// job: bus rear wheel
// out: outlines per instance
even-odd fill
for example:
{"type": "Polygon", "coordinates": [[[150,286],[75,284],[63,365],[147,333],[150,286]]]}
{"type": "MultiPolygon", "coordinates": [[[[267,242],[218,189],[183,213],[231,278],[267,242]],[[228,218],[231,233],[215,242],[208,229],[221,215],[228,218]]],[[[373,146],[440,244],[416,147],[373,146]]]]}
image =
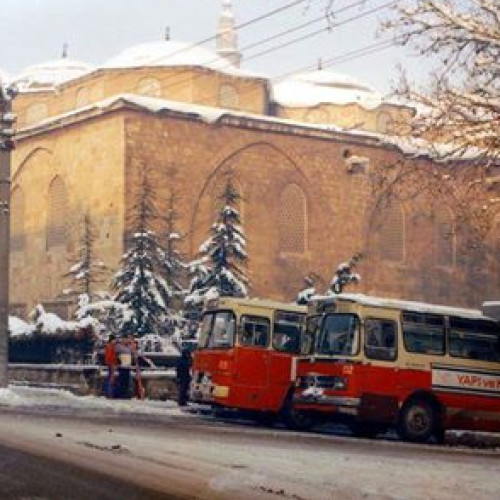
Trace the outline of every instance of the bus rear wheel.
{"type": "Polygon", "coordinates": [[[437,429],[437,415],[432,405],[424,399],[414,399],[405,404],[400,414],[398,426],[398,433],[402,439],[409,441],[422,443],[427,442],[437,429]]]}

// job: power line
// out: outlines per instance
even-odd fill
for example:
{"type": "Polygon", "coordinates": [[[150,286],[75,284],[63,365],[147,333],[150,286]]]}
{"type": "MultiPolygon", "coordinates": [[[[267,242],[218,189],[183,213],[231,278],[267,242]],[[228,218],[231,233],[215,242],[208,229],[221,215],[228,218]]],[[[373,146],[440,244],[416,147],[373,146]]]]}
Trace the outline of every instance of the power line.
{"type": "MultiPolygon", "coordinates": [[[[300,42],[326,31],[332,29],[332,25],[313,32],[293,39],[281,44],[274,46],[245,58],[246,61],[258,58],[281,49],[300,42]]],[[[177,77],[178,79],[166,85],[165,89],[173,89],[188,82],[195,80],[205,75],[195,75],[194,77],[182,78],[182,76],[191,73],[191,69],[181,71],[178,75],[168,75],[157,78],[158,81],[165,82],[177,77]]],[[[396,1],[392,1],[356,15],[334,24],[333,27],[344,25],[365,17],[396,4],[396,1]]],[[[306,0],[298,0],[280,8],[241,24],[239,28],[248,26],[258,21],[297,5],[306,0]]],[[[192,45],[181,49],[168,55],[171,57],[175,54],[188,50],[209,40],[213,40],[217,36],[213,36],[192,45]]],[[[331,13],[332,16],[362,4],[364,1],[358,1],[331,13]]],[[[253,47],[266,43],[270,40],[284,35],[285,31],[280,34],[272,36],[252,44],[253,47]]],[[[229,62],[221,67],[211,68],[215,71],[222,71],[233,66],[229,62]]],[[[219,56],[218,58],[206,62],[206,65],[220,61],[219,56]]],[[[303,24],[310,24],[318,20],[313,20],[303,24]]],[[[287,31],[292,31],[300,27],[295,28],[287,31]]],[[[248,50],[247,46],[242,50],[248,50]]],[[[114,78],[119,78],[119,74],[114,78]]],[[[131,92],[136,89],[130,89],[131,92]]],[[[18,111],[24,111],[25,108],[18,111]]],[[[323,15],[320,19],[324,19],[323,15]]]]}

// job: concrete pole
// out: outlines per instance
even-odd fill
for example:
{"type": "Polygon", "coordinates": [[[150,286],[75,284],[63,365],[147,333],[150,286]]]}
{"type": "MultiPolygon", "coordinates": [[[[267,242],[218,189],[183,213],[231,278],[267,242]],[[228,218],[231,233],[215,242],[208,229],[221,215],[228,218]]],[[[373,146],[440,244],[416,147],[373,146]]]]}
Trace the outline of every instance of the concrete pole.
{"type": "Polygon", "coordinates": [[[0,387],[8,387],[8,327],[9,305],[9,265],[10,243],[10,203],[11,151],[13,147],[12,134],[13,116],[11,112],[11,96],[4,90],[0,80],[0,387]]]}

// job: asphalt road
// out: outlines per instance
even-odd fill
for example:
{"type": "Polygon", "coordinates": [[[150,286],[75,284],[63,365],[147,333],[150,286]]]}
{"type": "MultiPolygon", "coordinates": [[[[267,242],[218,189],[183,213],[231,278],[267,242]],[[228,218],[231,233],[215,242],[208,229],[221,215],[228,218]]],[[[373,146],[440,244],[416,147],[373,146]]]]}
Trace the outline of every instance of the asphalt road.
{"type": "Polygon", "coordinates": [[[32,454],[8,447],[0,445],[0,497],[4,500],[26,500],[30,499],[43,500],[83,500],[98,499],[107,500],[126,499],[133,500],[152,499],[176,499],[176,497],[154,491],[135,484],[128,481],[129,474],[125,470],[123,479],[115,478],[99,472],[79,467],[67,462],[54,460],[43,456],[32,454]]]}
{"type": "Polygon", "coordinates": [[[188,414],[143,415],[107,413],[60,412],[56,409],[0,409],[0,499],[34,499],[188,499],[233,500],[273,499],[312,500],[463,500],[492,500],[500,497],[500,451],[429,445],[415,445],[393,440],[368,440],[326,433],[300,433],[257,427],[246,421],[224,421],[188,414]]]}

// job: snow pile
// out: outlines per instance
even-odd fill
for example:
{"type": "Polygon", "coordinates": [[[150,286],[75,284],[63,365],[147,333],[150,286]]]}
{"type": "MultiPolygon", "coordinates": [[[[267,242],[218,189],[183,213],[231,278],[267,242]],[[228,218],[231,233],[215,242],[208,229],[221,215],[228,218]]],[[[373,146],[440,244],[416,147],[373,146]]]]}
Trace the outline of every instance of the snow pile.
{"type": "Polygon", "coordinates": [[[12,385],[5,389],[0,389],[0,407],[24,407],[40,409],[59,409],[68,413],[87,411],[108,412],[125,414],[187,415],[177,408],[177,403],[173,401],[143,400],[114,400],[93,396],[77,396],[66,390],[56,389],[36,388],[12,385]]]}
{"type": "Polygon", "coordinates": [[[36,329],[34,325],[31,325],[19,318],[14,316],[9,316],[8,330],[11,337],[17,337],[28,336],[34,333],[35,329],[36,329]]]}
{"type": "Polygon", "coordinates": [[[375,109],[383,103],[382,95],[373,88],[349,76],[325,70],[319,70],[313,72],[297,74],[273,86],[273,98],[279,105],[291,107],[312,107],[322,104],[328,104],[343,105],[355,103],[366,109],[375,109]]]}

